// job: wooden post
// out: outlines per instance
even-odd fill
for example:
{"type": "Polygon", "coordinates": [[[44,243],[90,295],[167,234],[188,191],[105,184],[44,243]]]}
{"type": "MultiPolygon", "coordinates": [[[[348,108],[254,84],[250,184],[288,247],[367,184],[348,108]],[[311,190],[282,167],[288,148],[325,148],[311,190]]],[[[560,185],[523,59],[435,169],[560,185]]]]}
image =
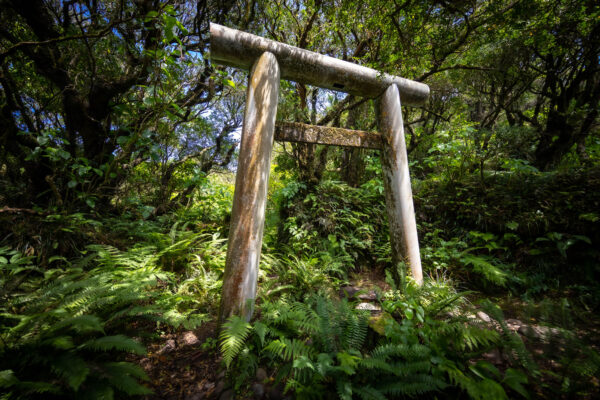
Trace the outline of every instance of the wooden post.
{"type": "Polygon", "coordinates": [[[232,315],[239,315],[250,321],[253,312],[262,242],[270,165],[278,98],[280,74],[278,62],[272,53],[264,52],[255,62],[250,72],[236,179],[221,302],[219,322],[223,322],[232,315]]]}
{"type": "Polygon", "coordinates": [[[402,116],[400,94],[396,84],[392,84],[386,90],[380,100],[380,110],[379,121],[382,138],[382,147],[381,156],[386,202],[389,224],[392,254],[392,259],[395,266],[400,262],[407,262],[410,266],[413,278],[420,286],[423,280],[415,215],[412,194],[402,116]]]}

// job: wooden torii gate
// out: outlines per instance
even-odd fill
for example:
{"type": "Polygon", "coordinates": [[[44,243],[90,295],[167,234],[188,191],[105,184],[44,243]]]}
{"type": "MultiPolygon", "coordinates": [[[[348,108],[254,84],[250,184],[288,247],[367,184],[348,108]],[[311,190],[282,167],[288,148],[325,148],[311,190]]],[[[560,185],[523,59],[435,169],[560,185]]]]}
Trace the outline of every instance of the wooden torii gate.
{"type": "Polygon", "coordinates": [[[416,281],[422,284],[422,272],[400,101],[406,105],[422,105],[429,96],[429,87],[425,84],[390,75],[365,67],[211,23],[210,28],[211,60],[220,64],[250,70],[233,203],[219,320],[223,321],[231,315],[238,315],[250,320],[253,311],[262,241],[273,140],[312,143],[380,149],[393,262],[407,262],[416,281]],[[379,99],[379,133],[375,133],[294,123],[275,123],[280,79],[284,79],[349,93],[359,96],[379,99]]]}

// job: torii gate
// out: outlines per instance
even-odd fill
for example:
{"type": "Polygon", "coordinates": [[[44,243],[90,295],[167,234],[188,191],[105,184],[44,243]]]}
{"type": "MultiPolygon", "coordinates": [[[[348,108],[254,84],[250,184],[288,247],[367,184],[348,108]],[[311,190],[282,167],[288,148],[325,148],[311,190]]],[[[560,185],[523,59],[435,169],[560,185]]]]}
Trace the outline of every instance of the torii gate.
{"type": "Polygon", "coordinates": [[[429,96],[429,87],[425,84],[390,75],[365,67],[211,23],[210,27],[211,61],[225,65],[250,70],[234,195],[220,311],[220,323],[232,315],[240,315],[250,321],[253,311],[264,225],[267,191],[273,140],[312,143],[380,149],[392,251],[394,266],[405,260],[410,265],[413,278],[422,284],[422,272],[401,110],[401,98],[404,105],[422,105],[429,96]],[[294,123],[275,123],[280,79],[286,79],[369,98],[379,98],[379,133],[375,133],[294,123]]]}

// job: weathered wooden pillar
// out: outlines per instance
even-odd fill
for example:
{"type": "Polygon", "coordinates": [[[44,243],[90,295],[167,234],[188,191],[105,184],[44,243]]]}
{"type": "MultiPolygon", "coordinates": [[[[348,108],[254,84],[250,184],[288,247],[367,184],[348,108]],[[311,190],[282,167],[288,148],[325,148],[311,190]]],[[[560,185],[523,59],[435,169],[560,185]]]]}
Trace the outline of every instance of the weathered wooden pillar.
{"type": "Polygon", "coordinates": [[[409,172],[406,145],[404,133],[400,94],[396,84],[392,84],[385,91],[380,100],[379,130],[382,136],[382,145],[381,156],[386,203],[389,224],[392,254],[392,260],[395,266],[400,262],[405,262],[410,266],[413,278],[420,285],[423,280],[416,223],[409,172]]]}
{"type": "Polygon", "coordinates": [[[244,316],[248,321],[252,316],[257,285],[257,280],[264,225],[266,201],[279,89],[280,73],[276,57],[271,52],[264,52],[255,62],[250,73],[247,91],[245,110],[237,172],[223,285],[219,321],[222,322],[232,315],[244,316]]]}

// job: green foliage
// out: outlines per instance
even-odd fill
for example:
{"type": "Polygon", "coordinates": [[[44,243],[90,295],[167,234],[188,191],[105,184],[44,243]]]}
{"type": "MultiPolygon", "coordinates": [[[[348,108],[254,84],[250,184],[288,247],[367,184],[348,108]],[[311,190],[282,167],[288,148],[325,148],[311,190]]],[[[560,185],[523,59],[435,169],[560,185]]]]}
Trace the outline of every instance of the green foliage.
{"type": "Polygon", "coordinates": [[[226,367],[228,368],[233,360],[240,352],[251,329],[251,325],[242,318],[237,316],[232,316],[228,321],[223,324],[221,335],[220,333],[221,350],[226,367]]]}
{"type": "Polygon", "coordinates": [[[429,282],[421,288],[409,282],[404,292],[392,291],[385,295],[382,304],[385,312],[382,316],[369,319],[367,314],[354,308],[353,304],[346,301],[332,301],[320,296],[310,297],[303,302],[288,301],[282,298],[276,302],[264,302],[260,308],[260,319],[251,325],[237,318],[229,319],[221,336],[222,350],[227,367],[240,368],[251,358],[253,364],[266,363],[276,370],[278,378],[285,381],[286,389],[299,398],[329,398],[333,394],[343,399],[355,397],[378,399],[401,396],[414,397],[427,395],[454,387],[465,391],[473,399],[507,399],[506,390],[512,390],[527,398],[527,375],[515,367],[502,374],[492,364],[481,361],[471,365],[482,353],[504,342],[497,332],[467,317],[442,317],[449,311],[455,312],[465,306],[464,294],[457,294],[449,286],[429,282]]]}
{"type": "Polygon", "coordinates": [[[323,264],[347,270],[363,263],[372,263],[377,257],[377,248],[387,241],[385,212],[382,193],[374,182],[370,181],[358,188],[353,188],[343,183],[334,181],[322,181],[314,190],[307,193],[305,188],[300,192],[301,187],[292,181],[282,188],[277,198],[280,203],[281,213],[286,216],[282,221],[281,231],[288,244],[295,253],[308,255],[312,258],[319,258],[323,264]]]}
{"type": "Polygon", "coordinates": [[[142,335],[159,322],[175,327],[182,325],[191,328],[202,322],[204,317],[182,307],[190,303],[185,297],[160,289],[174,278],[156,267],[156,263],[160,256],[153,248],[136,247],[124,253],[110,246],[88,246],[87,255],[83,258],[44,270],[33,264],[33,259],[3,247],[0,268],[2,295],[0,366],[3,376],[1,385],[11,398],[30,398],[38,396],[53,395],[69,398],[111,398],[119,393],[131,396],[151,393],[137,381],[148,379],[139,366],[127,362],[113,361],[128,353],[145,354],[145,347],[137,341],[117,332],[127,332],[131,335],[142,335]]]}
{"type": "Polygon", "coordinates": [[[543,380],[542,389],[545,394],[558,393],[565,397],[573,396],[577,397],[596,396],[597,390],[591,383],[600,370],[600,355],[593,345],[595,337],[593,332],[581,332],[576,329],[576,320],[588,320],[592,318],[588,311],[582,310],[564,298],[554,300],[548,298],[538,303],[530,301],[525,304],[523,311],[523,319],[536,322],[539,335],[529,335],[528,339],[532,341],[542,350],[536,354],[536,361],[541,365],[552,361],[560,363],[552,370],[539,370],[543,380]]]}
{"type": "MultiPolygon", "coordinates": [[[[598,109],[599,7],[594,1],[530,1],[428,2],[360,1],[212,2],[207,8],[187,2],[73,2],[32,0],[25,6],[14,0],[1,8],[0,139],[0,387],[15,397],[119,397],[143,393],[141,370],[122,362],[123,355],[144,352],[137,340],[167,329],[192,328],[216,313],[224,269],[234,178],[230,170],[243,113],[245,76],[213,65],[208,56],[207,21],[214,21],[430,85],[433,90],[425,107],[403,109],[424,272],[431,278],[422,289],[413,285],[406,264],[392,265],[379,156],[375,151],[294,144],[278,145],[271,173],[266,231],[259,271],[258,319],[249,325],[235,318],[226,323],[220,340],[226,366],[242,383],[259,363],[267,363],[298,397],[384,398],[397,397],[506,398],[541,392],[546,396],[595,396],[589,384],[598,373],[598,356],[581,332],[600,308],[598,230],[600,194],[598,109]],[[391,290],[378,297],[385,314],[374,323],[348,303],[329,299],[353,272],[385,268],[391,290]],[[495,302],[479,301],[476,310],[452,286],[482,291],[470,297],[517,295],[533,304],[532,317],[552,334],[526,341],[510,329],[495,302]],[[505,356],[501,369],[481,360],[485,351],[498,347],[505,356]],[[481,308],[492,317],[494,329],[469,316],[481,308]],[[531,344],[542,347],[546,358],[530,353],[531,344]],[[568,301],[533,303],[541,296],[568,301]]],[[[377,124],[376,107],[363,99],[283,80],[277,119],[373,131],[377,124]]]]}
{"type": "Polygon", "coordinates": [[[339,263],[326,263],[319,256],[296,256],[289,250],[290,256],[278,253],[263,256],[261,267],[264,274],[261,278],[262,287],[259,294],[269,297],[286,292],[291,296],[303,297],[307,294],[314,293],[328,294],[341,282],[345,281],[346,271],[339,263]],[[274,281],[272,277],[278,277],[274,281]]]}

